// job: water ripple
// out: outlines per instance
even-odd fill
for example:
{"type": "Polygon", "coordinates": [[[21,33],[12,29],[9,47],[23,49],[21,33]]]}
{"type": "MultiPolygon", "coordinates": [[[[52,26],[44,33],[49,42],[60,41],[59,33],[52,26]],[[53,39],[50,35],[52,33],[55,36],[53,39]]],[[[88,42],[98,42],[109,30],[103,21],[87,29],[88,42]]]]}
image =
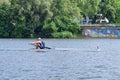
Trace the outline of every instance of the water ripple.
{"type": "Polygon", "coordinates": [[[80,77],[77,79],[81,80],[92,79],[90,80],[102,79],[102,76],[89,76],[85,77],[80,77]]]}

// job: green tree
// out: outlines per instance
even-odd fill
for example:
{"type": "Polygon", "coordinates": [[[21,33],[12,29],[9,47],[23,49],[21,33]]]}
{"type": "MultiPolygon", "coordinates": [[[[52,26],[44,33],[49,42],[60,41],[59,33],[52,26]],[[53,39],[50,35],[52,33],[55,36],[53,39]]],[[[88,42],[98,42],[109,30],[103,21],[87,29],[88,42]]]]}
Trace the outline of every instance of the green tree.
{"type": "Polygon", "coordinates": [[[115,22],[115,15],[116,11],[115,6],[115,0],[103,0],[105,1],[101,1],[101,3],[99,5],[100,9],[100,13],[104,14],[103,15],[103,17],[107,17],[108,18],[110,22],[115,22]]]}
{"type": "Polygon", "coordinates": [[[42,31],[43,36],[45,36],[49,38],[52,37],[52,33],[57,32],[57,28],[55,23],[53,21],[48,24],[44,24],[42,31]]]}
{"type": "Polygon", "coordinates": [[[75,2],[81,11],[82,15],[85,15],[90,17],[94,17],[94,15],[96,15],[99,9],[99,5],[98,7],[100,0],[72,0],[70,1],[75,1],[75,2]]]}
{"type": "Polygon", "coordinates": [[[80,29],[79,25],[75,21],[76,17],[78,19],[82,19],[82,14],[88,15],[92,16],[93,13],[96,13],[97,9],[96,5],[94,5],[98,2],[92,0],[92,1],[89,0],[90,3],[88,5],[87,0],[9,0],[9,4],[7,5],[0,5],[0,18],[1,16],[0,23],[0,27],[1,31],[0,36],[3,37],[14,37],[23,38],[39,36],[46,37],[52,37],[56,36],[52,34],[56,33],[59,34],[62,34],[62,37],[66,37],[71,36],[78,34],[79,34],[80,29]],[[85,6],[89,5],[89,7],[87,8],[93,9],[93,11],[88,9],[85,10],[84,11],[85,6]],[[80,3],[81,5],[78,4],[80,3]],[[92,5],[94,6],[91,6],[92,5]],[[68,35],[69,34],[71,35],[68,35]]]}
{"type": "Polygon", "coordinates": [[[14,14],[16,17],[15,21],[16,23],[16,28],[14,32],[14,35],[20,33],[22,34],[19,34],[23,36],[21,37],[33,37],[34,35],[35,34],[39,32],[35,32],[37,27],[38,28],[41,30],[44,22],[50,18],[52,14],[51,13],[49,10],[49,6],[50,6],[49,4],[50,0],[47,2],[43,0],[32,0],[34,1],[28,0],[12,0],[10,1],[11,3],[11,7],[13,7],[15,11],[13,12],[16,14],[14,14]]]}
{"type": "MultiPolygon", "coordinates": [[[[77,35],[77,31],[78,32],[80,28],[78,24],[74,21],[74,17],[75,18],[81,19],[82,17],[81,16],[81,12],[80,14],[81,10],[77,7],[77,4],[75,3],[73,3],[69,0],[53,0],[53,2],[51,6],[51,10],[53,13],[53,17],[52,15],[51,21],[53,21],[58,29],[57,30],[58,33],[56,34],[63,34],[59,32],[69,31],[70,31],[71,35],[72,34],[76,33],[77,35]]],[[[55,36],[54,34],[53,38],[55,36]]],[[[66,33],[68,34],[69,32],[66,33]]],[[[49,25],[49,22],[48,23],[49,25]]]]}
{"type": "Polygon", "coordinates": [[[115,7],[116,11],[116,15],[115,19],[116,23],[120,23],[120,1],[118,0],[116,0],[115,6],[116,5],[115,7]]]}
{"type": "Polygon", "coordinates": [[[0,6],[0,37],[8,37],[9,35],[8,31],[8,27],[7,22],[9,21],[7,21],[9,17],[8,13],[7,15],[8,9],[6,9],[10,6],[9,5],[3,4],[1,5],[0,6]]]}

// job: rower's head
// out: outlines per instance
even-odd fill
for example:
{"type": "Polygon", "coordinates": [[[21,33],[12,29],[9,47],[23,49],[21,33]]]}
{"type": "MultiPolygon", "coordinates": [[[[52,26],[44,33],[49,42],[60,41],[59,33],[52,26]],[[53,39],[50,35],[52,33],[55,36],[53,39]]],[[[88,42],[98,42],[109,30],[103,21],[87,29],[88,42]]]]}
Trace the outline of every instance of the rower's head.
{"type": "Polygon", "coordinates": [[[40,36],[37,40],[41,40],[40,36]]]}

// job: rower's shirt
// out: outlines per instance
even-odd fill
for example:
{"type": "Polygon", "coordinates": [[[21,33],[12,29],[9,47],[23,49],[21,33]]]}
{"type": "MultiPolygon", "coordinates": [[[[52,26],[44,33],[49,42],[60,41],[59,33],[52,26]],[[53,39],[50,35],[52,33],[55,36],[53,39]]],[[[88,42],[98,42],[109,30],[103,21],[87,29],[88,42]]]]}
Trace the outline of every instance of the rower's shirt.
{"type": "Polygon", "coordinates": [[[39,49],[44,49],[45,48],[45,44],[42,40],[41,43],[39,47],[41,48],[39,49]]]}

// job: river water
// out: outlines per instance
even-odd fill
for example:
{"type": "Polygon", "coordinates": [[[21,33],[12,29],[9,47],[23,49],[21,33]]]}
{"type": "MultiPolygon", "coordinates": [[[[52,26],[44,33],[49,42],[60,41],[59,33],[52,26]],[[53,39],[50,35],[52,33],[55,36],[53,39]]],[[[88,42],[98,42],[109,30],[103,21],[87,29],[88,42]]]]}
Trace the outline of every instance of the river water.
{"type": "Polygon", "coordinates": [[[32,50],[33,46],[28,44],[30,42],[35,41],[35,39],[0,39],[0,80],[120,80],[120,39],[43,39],[46,43],[47,46],[53,48],[49,50],[32,50]],[[98,45],[99,49],[96,49],[98,45]]]}

